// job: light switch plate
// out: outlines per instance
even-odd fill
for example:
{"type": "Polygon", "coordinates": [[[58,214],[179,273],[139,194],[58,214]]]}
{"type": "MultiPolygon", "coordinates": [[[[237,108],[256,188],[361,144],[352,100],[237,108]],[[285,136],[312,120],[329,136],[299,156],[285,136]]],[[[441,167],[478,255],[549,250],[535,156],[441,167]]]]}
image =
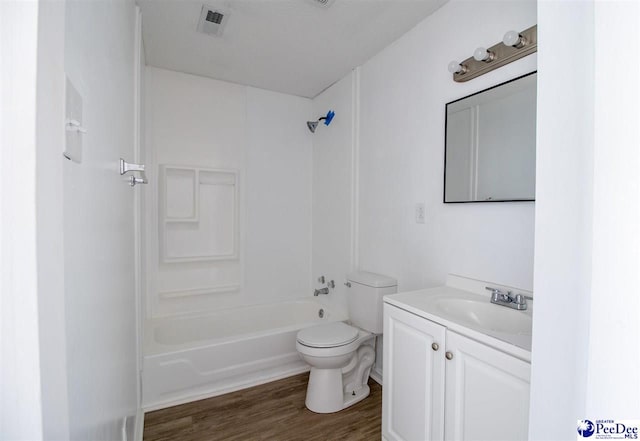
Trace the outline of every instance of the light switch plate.
{"type": "Polygon", "coordinates": [[[66,97],[65,102],[65,149],[63,154],[66,158],[78,163],[82,163],[83,143],[83,138],[85,135],[83,127],[83,102],[80,94],[67,77],[65,92],[66,97]]]}

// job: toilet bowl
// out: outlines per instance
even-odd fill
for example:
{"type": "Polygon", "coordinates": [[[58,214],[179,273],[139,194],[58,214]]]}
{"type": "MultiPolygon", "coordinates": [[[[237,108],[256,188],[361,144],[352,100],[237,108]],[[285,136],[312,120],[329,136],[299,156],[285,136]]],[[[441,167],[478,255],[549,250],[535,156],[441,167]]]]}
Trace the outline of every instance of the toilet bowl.
{"type": "Polygon", "coordinates": [[[317,413],[331,413],[339,411],[356,403],[367,397],[370,391],[367,383],[370,371],[375,359],[375,352],[372,346],[374,335],[341,322],[336,322],[303,329],[297,335],[296,347],[300,355],[311,367],[305,402],[306,407],[310,410],[317,413]]]}
{"type": "Polygon", "coordinates": [[[383,295],[395,293],[397,288],[397,281],[390,277],[358,270],[347,277],[349,313],[351,325],[341,322],[328,323],[303,329],[297,335],[296,347],[300,355],[311,367],[305,403],[308,409],[317,413],[330,413],[339,411],[360,401],[369,395],[368,377],[375,360],[375,336],[382,334],[383,329],[382,304],[383,295]]]}

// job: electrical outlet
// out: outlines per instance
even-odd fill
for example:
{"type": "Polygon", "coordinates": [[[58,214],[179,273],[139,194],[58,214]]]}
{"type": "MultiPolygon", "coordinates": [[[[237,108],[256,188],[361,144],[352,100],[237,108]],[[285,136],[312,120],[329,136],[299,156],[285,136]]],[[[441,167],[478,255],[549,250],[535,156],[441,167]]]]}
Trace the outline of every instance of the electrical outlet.
{"type": "Polygon", "coordinates": [[[424,224],[425,223],[426,211],[425,204],[423,203],[417,203],[415,207],[415,222],[420,224],[424,224]]]}

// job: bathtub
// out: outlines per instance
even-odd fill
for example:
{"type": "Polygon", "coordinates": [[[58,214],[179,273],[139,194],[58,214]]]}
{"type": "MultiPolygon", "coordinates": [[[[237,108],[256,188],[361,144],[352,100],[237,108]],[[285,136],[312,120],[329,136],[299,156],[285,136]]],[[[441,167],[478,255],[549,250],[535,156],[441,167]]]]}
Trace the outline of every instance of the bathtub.
{"type": "Polygon", "coordinates": [[[148,320],[145,324],[145,352],[143,364],[143,408],[147,411],[154,410],[226,393],[308,371],[309,367],[299,356],[296,350],[296,334],[300,329],[329,321],[343,321],[347,319],[346,314],[333,310],[312,298],[278,303],[232,308],[200,316],[178,317],[148,320]]]}

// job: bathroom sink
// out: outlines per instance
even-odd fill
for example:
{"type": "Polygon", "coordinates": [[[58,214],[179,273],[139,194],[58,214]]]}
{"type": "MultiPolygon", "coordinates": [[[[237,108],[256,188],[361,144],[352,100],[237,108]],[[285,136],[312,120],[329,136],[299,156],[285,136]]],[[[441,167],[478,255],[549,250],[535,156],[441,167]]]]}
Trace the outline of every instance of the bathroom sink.
{"type": "Polygon", "coordinates": [[[530,314],[490,303],[488,298],[486,299],[445,298],[436,299],[434,306],[441,311],[442,315],[450,317],[452,319],[477,329],[479,328],[488,331],[503,333],[523,335],[531,335],[532,319],[530,314]]]}
{"type": "MultiPolygon", "coordinates": [[[[492,283],[450,275],[448,282],[455,286],[441,286],[399,293],[385,296],[385,303],[407,311],[443,326],[449,330],[495,347],[505,343],[509,345],[504,347],[503,351],[524,350],[519,356],[523,359],[530,359],[532,339],[532,319],[534,311],[534,302],[530,299],[527,310],[518,310],[491,303],[491,296],[486,295],[485,287],[492,283]]],[[[529,296],[533,293],[526,291],[518,291],[529,296]]]]}

